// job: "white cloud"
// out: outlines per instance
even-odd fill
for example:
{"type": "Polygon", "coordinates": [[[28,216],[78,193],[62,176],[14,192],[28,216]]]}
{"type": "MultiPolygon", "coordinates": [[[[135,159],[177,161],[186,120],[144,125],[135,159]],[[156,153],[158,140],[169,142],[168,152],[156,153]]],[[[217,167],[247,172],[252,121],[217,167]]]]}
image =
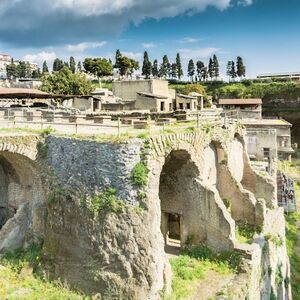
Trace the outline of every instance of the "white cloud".
{"type": "Polygon", "coordinates": [[[141,60],[143,57],[143,53],[137,52],[131,52],[121,51],[122,55],[137,60],[141,60]]]}
{"type": "Polygon", "coordinates": [[[218,52],[221,49],[212,47],[206,47],[208,48],[190,49],[179,49],[178,51],[183,59],[194,59],[203,58],[207,58],[218,52]]]}
{"type": "Polygon", "coordinates": [[[199,41],[199,39],[197,39],[190,37],[186,37],[178,41],[181,43],[195,43],[199,41]]]}
{"type": "Polygon", "coordinates": [[[142,43],[142,46],[147,49],[148,49],[156,47],[156,44],[152,43],[142,43]]]}
{"type": "Polygon", "coordinates": [[[48,61],[52,62],[57,56],[55,52],[49,52],[43,51],[38,53],[32,54],[28,54],[22,57],[22,60],[32,62],[39,64],[41,64],[45,61],[50,62],[48,61]]]}
{"type": "Polygon", "coordinates": [[[103,42],[93,42],[95,43],[89,42],[84,42],[72,45],[68,45],[64,48],[69,52],[83,52],[88,49],[91,49],[103,47],[108,42],[104,41],[101,41],[103,42]]]}

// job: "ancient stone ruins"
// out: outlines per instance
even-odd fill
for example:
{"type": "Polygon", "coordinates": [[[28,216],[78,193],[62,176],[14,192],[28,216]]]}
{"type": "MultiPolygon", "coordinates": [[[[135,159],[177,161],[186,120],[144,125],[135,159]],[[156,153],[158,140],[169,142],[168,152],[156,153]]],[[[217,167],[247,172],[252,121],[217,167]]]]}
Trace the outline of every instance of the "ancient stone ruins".
{"type": "Polygon", "coordinates": [[[251,168],[245,147],[243,131],[236,124],[225,128],[209,128],[190,133],[158,135],[144,139],[132,139],[119,143],[108,143],[55,136],[41,137],[37,135],[4,135],[0,137],[0,229],[0,253],[26,245],[34,241],[43,243],[43,262],[46,269],[53,278],[59,278],[78,290],[92,294],[100,293],[104,299],[160,299],[162,289],[169,291],[172,276],[166,252],[173,247],[169,245],[168,232],[172,233],[182,248],[188,242],[195,245],[204,244],[216,252],[223,250],[238,251],[244,258],[243,266],[233,280],[232,290],[237,299],[269,299],[272,292],[280,299],[291,299],[289,279],[290,270],[285,241],[285,226],[283,209],[278,207],[276,184],[272,178],[258,173],[251,168]],[[94,196],[112,188],[124,206],[122,211],[113,210],[96,215],[90,207],[94,196]],[[252,244],[239,244],[235,237],[235,227],[237,223],[251,224],[261,229],[261,233],[256,235],[252,244]],[[139,184],[132,179],[132,172],[139,164],[148,170],[145,184],[139,184]],[[282,277],[280,284],[275,277],[279,271],[282,277]],[[272,237],[281,242],[275,243],[266,236],[272,237]]]}

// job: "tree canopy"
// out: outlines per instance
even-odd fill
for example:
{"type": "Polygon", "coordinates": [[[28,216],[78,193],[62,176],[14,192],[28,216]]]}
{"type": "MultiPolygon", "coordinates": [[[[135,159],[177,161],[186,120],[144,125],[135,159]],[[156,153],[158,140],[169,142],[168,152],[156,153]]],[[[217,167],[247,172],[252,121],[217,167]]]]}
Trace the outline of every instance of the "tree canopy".
{"type": "Polygon", "coordinates": [[[99,78],[112,75],[113,69],[112,63],[108,60],[104,58],[86,58],[83,63],[84,68],[86,71],[87,72],[99,78]]]}

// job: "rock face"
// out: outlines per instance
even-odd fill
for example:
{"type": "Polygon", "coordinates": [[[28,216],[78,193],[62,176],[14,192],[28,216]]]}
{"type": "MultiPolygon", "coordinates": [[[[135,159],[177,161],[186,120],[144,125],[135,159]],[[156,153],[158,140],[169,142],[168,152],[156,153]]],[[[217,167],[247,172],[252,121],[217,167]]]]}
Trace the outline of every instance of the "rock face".
{"type": "MultiPolygon", "coordinates": [[[[237,299],[269,299],[272,294],[280,299],[290,299],[289,264],[286,252],[283,211],[277,206],[275,181],[271,178],[261,176],[251,169],[240,129],[233,126],[227,129],[211,128],[193,133],[175,134],[152,137],[146,140],[132,139],[120,144],[100,143],[94,141],[49,136],[41,149],[39,164],[36,158],[30,159],[32,177],[27,173],[22,173],[14,159],[18,154],[0,152],[0,158],[6,159],[12,154],[11,162],[23,185],[29,180],[37,182],[31,190],[35,193],[26,193],[28,201],[19,201],[17,213],[9,219],[2,215],[5,224],[0,232],[0,246],[4,244],[6,249],[14,248],[12,241],[18,241],[17,245],[25,245],[30,235],[34,239],[43,238],[43,262],[50,275],[65,281],[73,287],[89,294],[101,294],[103,299],[161,299],[161,290],[170,291],[171,273],[165,251],[170,232],[180,240],[181,245],[204,243],[215,250],[239,251],[245,258],[244,271],[234,279],[238,284],[228,285],[228,290],[233,289],[237,299]],[[252,245],[239,244],[235,237],[235,222],[243,222],[262,228],[262,233],[256,237],[252,245]],[[100,210],[96,200],[112,187],[115,191],[100,210]],[[145,177],[145,184],[132,179],[138,165],[137,177],[145,177]],[[44,176],[38,176],[38,172],[42,172],[44,176]],[[123,209],[117,210],[118,205],[123,209]]],[[[14,173],[0,160],[3,171],[5,183],[10,181],[14,173]]],[[[0,193],[5,194],[7,183],[0,186],[0,193]]]]}

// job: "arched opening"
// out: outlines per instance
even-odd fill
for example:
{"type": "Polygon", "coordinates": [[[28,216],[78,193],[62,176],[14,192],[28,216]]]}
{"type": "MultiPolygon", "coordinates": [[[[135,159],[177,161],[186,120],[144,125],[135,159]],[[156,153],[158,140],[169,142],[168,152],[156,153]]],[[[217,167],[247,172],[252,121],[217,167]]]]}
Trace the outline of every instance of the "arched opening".
{"type": "Polygon", "coordinates": [[[41,181],[34,162],[22,155],[5,151],[0,152],[0,251],[4,249],[9,250],[22,246],[26,234],[28,238],[28,231],[35,230],[32,225],[35,217],[34,208],[39,203],[43,202],[43,195],[41,181]]]}
{"type": "Polygon", "coordinates": [[[195,186],[195,181],[199,175],[198,169],[192,161],[189,152],[182,150],[173,150],[166,159],[160,176],[159,195],[161,202],[161,231],[164,237],[165,243],[165,252],[178,252],[181,246],[182,246],[201,232],[201,227],[199,224],[199,214],[197,214],[197,204],[200,200],[201,196],[195,186]]]}

